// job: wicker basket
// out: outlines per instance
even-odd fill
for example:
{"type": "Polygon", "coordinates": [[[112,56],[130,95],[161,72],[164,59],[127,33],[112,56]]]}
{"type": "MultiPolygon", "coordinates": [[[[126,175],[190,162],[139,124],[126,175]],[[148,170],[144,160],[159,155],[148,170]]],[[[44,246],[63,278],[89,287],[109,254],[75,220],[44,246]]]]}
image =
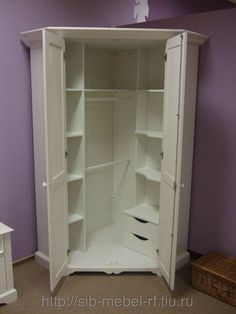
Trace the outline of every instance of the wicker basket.
{"type": "Polygon", "coordinates": [[[236,306],[236,258],[227,256],[227,255],[217,252],[209,252],[208,254],[200,258],[192,263],[192,285],[196,288],[209,294],[221,300],[236,306]]]}

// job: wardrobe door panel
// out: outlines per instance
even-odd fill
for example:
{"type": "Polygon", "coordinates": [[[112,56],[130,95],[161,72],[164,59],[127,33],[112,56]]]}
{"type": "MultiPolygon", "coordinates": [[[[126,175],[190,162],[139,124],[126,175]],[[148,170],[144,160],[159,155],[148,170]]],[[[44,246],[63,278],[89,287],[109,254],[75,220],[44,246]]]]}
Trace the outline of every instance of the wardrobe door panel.
{"type": "Polygon", "coordinates": [[[63,39],[45,30],[43,32],[43,53],[44,71],[45,93],[46,148],[47,180],[48,207],[49,251],[50,275],[50,284],[52,292],[61,278],[64,274],[67,263],[68,233],[67,218],[67,196],[66,181],[67,175],[65,153],[66,149],[65,134],[65,96],[64,57],[65,45],[63,39]]]}
{"type": "Polygon", "coordinates": [[[176,245],[177,232],[175,227],[178,223],[175,210],[176,188],[176,180],[177,162],[179,135],[179,123],[180,101],[181,86],[182,66],[182,61],[183,37],[180,35],[167,41],[166,52],[167,58],[165,72],[165,92],[164,101],[163,134],[163,149],[162,172],[162,177],[160,195],[160,249],[159,253],[160,263],[160,268],[163,275],[170,288],[174,289],[174,287],[176,252],[176,245]]]}

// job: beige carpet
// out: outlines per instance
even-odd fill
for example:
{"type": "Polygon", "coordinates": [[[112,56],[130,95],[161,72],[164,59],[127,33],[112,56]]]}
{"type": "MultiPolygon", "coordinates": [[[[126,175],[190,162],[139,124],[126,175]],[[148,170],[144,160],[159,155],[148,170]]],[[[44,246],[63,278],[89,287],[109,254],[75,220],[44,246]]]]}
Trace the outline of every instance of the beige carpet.
{"type": "Polygon", "coordinates": [[[162,278],[156,276],[151,274],[123,274],[118,276],[114,275],[96,274],[78,274],[67,277],[57,295],[56,304],[50,298],[48,272],[33,261],[15,267],[14,272],[16,289],[18,290],[18,300],[10,305],[4,305],[0,306],[0,314],[8,313],[11,314],[17,313],[28,314],[32,313],[36,314],[41,313],[93,313],[155,313],[177,313],[216,314],[236,314],[236,308],[231,306],[216,299],[192,288],[190,284],[190,268],[186,267],[177,272],[176,290],[172,295],[168,290],[162,278]],[[90,301],[90,307],[85,305],[90,301]],[[127,306],[132,302],[132,306],[127,306]],[[94,307],[95,302],[98,304],[94,307]]]}

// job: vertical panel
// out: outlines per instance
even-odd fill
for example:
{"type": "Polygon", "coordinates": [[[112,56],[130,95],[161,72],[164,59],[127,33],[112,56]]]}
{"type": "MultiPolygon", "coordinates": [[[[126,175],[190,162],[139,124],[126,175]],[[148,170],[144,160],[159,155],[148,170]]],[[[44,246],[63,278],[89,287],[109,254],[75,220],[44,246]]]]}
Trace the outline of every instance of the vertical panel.
{"type": "Polygon", "coordinates": [[[165,86],[164,109],[163,136],[163,147],[164,157],[162,163],[162,178],[160,196],[160,268],[163,275],[172,290],[174,286],[175,271],[176,249],[172,246],[177,244],[174,238],[178,235],[173,233],[175,223],[179,223],[175,219],[175,204],[176,172],[178,147],[179,119],[180,94],[181,82],[182,49],[182,36],[178,36],[169,40],[168,40],[166,49],[167,59],[165,73],[165,86]]]}
{"type": "Polygon", "coordinates": [[[54,35],[47,31],[43,31],[44,76],[45,82],[45,118],[46,122],[47,174],[48,211],[49,227],[49,250],[50,272],[50,280],[51,290],[53,291],[64,273],[67,263],[68,234],[67,215],[66,163],[65,156],[65,99],[64,56],[65,45],[63,39],[54,35]]]}

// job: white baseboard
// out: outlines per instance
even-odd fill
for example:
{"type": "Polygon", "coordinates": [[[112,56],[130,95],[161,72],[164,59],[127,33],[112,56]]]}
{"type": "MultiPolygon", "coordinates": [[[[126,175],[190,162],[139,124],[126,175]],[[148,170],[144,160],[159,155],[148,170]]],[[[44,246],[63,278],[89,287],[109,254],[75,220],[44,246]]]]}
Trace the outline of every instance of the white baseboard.
{"type": "Polygon", "coordinates": [[[47,256],[39,251],[38,250],[35,254],[35,261],[42,266],[48,270],[49,270],[49,260],[48,256],[47,256]]]}
{"type": "Polygon", "coordinates": [[[189,252],[185,251],[187,252],[184,252],[180,254],[177,255],[176,262],[176,269],[177,269],[185,265],[186,263],[187,265],[190,261],[190,256],[189,252]]]}
{"type": "Polygon", "coordinates": [[[0,294],[0,303],[3,304],[8,304],[13,302],[17,300],[17,293],[16,289],[11,289],[13,290],[10,290],[2,294],[0,294]]]}

